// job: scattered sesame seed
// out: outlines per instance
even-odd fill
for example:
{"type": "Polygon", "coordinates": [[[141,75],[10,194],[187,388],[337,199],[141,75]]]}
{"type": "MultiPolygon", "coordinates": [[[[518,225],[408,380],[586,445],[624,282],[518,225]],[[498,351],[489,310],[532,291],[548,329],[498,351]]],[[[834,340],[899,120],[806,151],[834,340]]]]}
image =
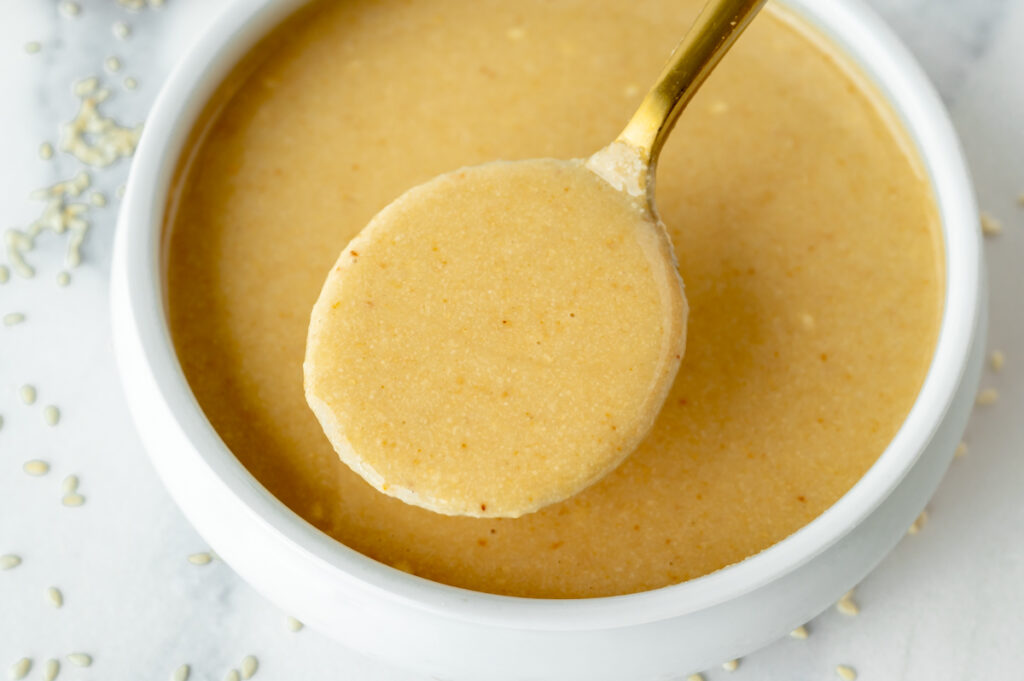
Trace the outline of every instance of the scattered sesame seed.
{"type": "Polygon", "coordinates": [[[62,492],[66,494],[72,494],[78,491],[77,490],[80,482],[76,475],[70,475],[65,477],[61,485],[62,492]]]}
{"type": "Polygon", "coordinates": [[[78,16],[81,12],[81,6],[76,2],[69,0],[65,0],[60,3],[60,10],[67,16],[71,17],[78,16]]]}
{"type": "Polygon", "coordinates": [[[14,663],[8,670],[8,678],[12,681],[18,681],[26,677],[30,670],[32,665],[32,659],[23,657],[14,663]]]}
{"type": "Polygon", "coordinates": [[[240,666],[241,674],[241,678],[245,680],[251,679],[256,674],[259,665],[256,657],[252,655],[247,655],[242,661],[240,666]]]}
{"type": "Polygon", "coordinates": [[[115,192],[116,198],[120,199],[124,197],[126,192],[126,185],[120,185],[115,192]]]}
{"type": "Polygon", "coordinates": [[[41,476],[47,474],[49,471],[50,467],[47,462],[40,460],[31,460],[25,462],[23,465],[23,470],[26,474],[34,476],[41,476]]]}
{"type": "Polygon", "coordinates": [[[85,503],[85,499],[82,495],[75,493],[65,495],[62,499],[62,504],[67,507],[79,507],[85,503]]]}
{"type": "Polygon", "coordinates": [[[60,667],[59,660],[51,658],[46,661],[43,668],[42,677],[44,681],[54,681],[59,673],[60,667]]]}
{"type": "Polygon", "coordinates": [[[37,236],[44,230],[49,230],[57,234],[68,233],[68,260],[76,262],[80,259],[78,249],[88,227],[88,222],[83,215],[88,208],[87,204],[69,201],[70,197],[77,197],[89,186],[91,179],[88,173],[80,172],[71,179],[59,182],[47,188],[36,190],[31,194],[31,198],[47,202],[41,215],[24,230],[8,229],[6,235],[8,260],[19,275],[29,279],[35,275],[34,269],[25,259],[26,254],[34,248],[37,236]]]}
{"type": "Polygon", "coordinates": [[[954,458],[961,458],[965,456],[968,452],[968,445],[964,442],[960,442],[957,447],[954,453],[954,458]]]}
{"type": "Polygon", "coordinates": [[[93,661],[91,656],[85,653],[75,652],[77,653],[71,653],[66,656],[67,660],[74,665],[80,667],[90,667],[93,661]]]}
{"type": "Polygon", "coordinates": [[[990,355],[990,364],[992,369],[997,372],[1001,371],[1005,364],[1005,354],[999,350],[993,350],[990,355]]]}
{"type": "Polygon", "coordinates": [[[836,608],[841,614],[849,616],[855,616],[860,612],[858,604],[853,599],[854,591],[852,589],[842,596],[836,604],[836,608]]]}
{"type": "Polygon", "coordinates": [[[224,678],[224,681],[240,681],[240,676],[238,670],[234,669],[230,669],[224,678]]]}
{"type": "Polygon", "coordinates": [[[37,41],[32,41],[24,44],[24,51],[29,54],[35,54],[41,51],[41,43],[37,41]]]}
{"type": "Polygon", "coordinates": [[[855,681],[857,674],[853,668],[847,665],[837,665],[836,670],[837,676],[844,681],[855,681]]]}
{"type": "Polygon", "coordinates": [[[61,271],[57,276],[56,281],[59,286],[65,287],[69,284],[71,279],[70,275],[67,271],[61,271]]]}
{"type": "Polygon", "coordinates": [[[201,552],[199,553],[190,554],[187,558],[188,562],[194,565],[208,565],[212,560],[212,556],[207,552],[201,552]]]}
{"type": "Polygon", "coordinates": [[[738,668],[739,664],[739,659],[734,659],[729,661],[725,662],[721,665],[722,669],[728,672],[734,671],[738,668]]]}
{"type": "Polygon", "coordinates": [[[57,588],[51,586],[46,589],[45,595],[48,602],[55,608],[61,608],[63,604],[63,596],[61,591],[57,588]]]}
{"type": "Polygon", "coordinates": [[[183,664],[174,671],[171,677],[171,681],[188,681],[191,670],[189,665],[183,664]]]}
{"type": "Polygon", "coordinates": [[[705,681],[705,677],[700,673],[696,673],[688,676],[686,681],[705,681]]]}
{"type": "Polygon", "coordinates": [[[24,404],[30,405],[35,403],[37,395],[36,389],[31,385],[27,384],[22,386],[19,391],[19,395],[24,404]]]}
{"type": "Polygon", "coordinates": [[[986,236],[994,236],[999,235],[1002,231],[1002,222],[988,212],[982,211],[980,214],[980,222],[982,233],[986,236]]]}
{"type": "Polygon", "coordinates": [[[303,629],[304,625],[301,621],[289,615],[286,619],[286,626],[289,630],[293,632],[297,632],[303,629]]]}
{"type": "Polygon", "coordinates": [[[927,510],[922,510],[922,511],[909,527],[907,533],[913,535],[919,532],[927,522],[928,518],[927,510]]]}
{"type": "Polygon", "coordinates": [[[0,265],[0,284],[6,283],[9,279],[9,268],[4,265],[0,265]]]}
{"type": "Polygon", "coordinates": [[[801,625],[795,629],[790,632],[789,636],[792,638],[801,640],[805,640],[809,637],[809,632],[806,626],[801,625]]]}
{"type": "Polygon", "coordinates": [[[40,158],[44,160],[49,160],[53,158],[54,154],[54,150],[52,144],[45,142],[40,145],[38,153],[40,158]]]}
{"type": "Polygon", "coordinates": [[[137,11],[143,8],[145,4],[144,0],[118,0],[118,3],[127,9],[133,11],[137,11]]]}
{"type": "Polygon", "coordinates": [[[106,197],[103,193],[99,192],[92,192],[89,197],[90,203],[95,206],[100,207],[106,206],[108,202],[106,197]]]}
{"type": "Polygon", "coordinates": [[[104,66],[106,70],[113,73],[118,71],[122,68],[122,63],[118,57],[114,56],[108,56],[104,61],[104,66]]]}
{"type": "MultiPolygon", "coordinates": [[[[81,99],[78,111],[73,119],[61,126],[60,148],[84,163],[97,167],[107,167],[120,158],[131,156],[134,152],[142,130],[141,124],[133,127],[119,125],[113,118],[104,115],[100,109],[103,102],[110,97],[111,91],[101,87],[98,79],[94,76],[77,82],[74,87],[74,93],[81,99]]],[[[84,220],[80,220],[83,224],[82,233],[87,225],[84,220]]]]}
{"type": "Polygon", "coordinates": [[[128,90],[135,90],[138,84],[136,78],[128,76],[124,79],[123,83],[124,87],[128,90]]]}
{"type": "Polygon", "coordinates": [[[151,8],[160,8],[164,6],[165,0],[148,0],[148,3],[151,8]]]}
{"type": "Polygon", "coordinates": [[[720,100],[714,102],[710,107],[710,111],[712,114],[719,115],[726,113],[729,109],[729,105],[725,102],[720,100]]]}
{"type": "Polygon", "coordinates": [[[992,405],[998,400],[999,394],[997,390],[993,388],[985,388],[978,395],[976,401],[977,405],[992,405]]]}
{"type": "Polygon", "coordinates": [[[112,25],[112,31],[115,37],[121,40],[127,39],[131,33],[131,28],[126,22],[118,21],[112,25]]]}
{"type": "Polygon", "coordinates": [[[12,554],[0,555],[0,570],[9,570],[21,565],[22,560],[19,556],[12,554]]]}
{"type": "Polygon", "coordinates": [[[4,325],[9,327],[17,325],[25,321],[26,318],[24,314],[20,313],[9,313],[3,316],[3,321],[4,325]]]}
{"type": "Polygon", "coordinates": [[[55,426],[59,423],[60,417],[60,411],[55,405],[47,405],[43,410],[43,417],[46,424],[50,426],[55,426]]]}
{"type": "Polygon", "coordinates": [[[1024,207],[1024,191],[1017,196],[1017,202],[1018,206],[1024,207]]]}

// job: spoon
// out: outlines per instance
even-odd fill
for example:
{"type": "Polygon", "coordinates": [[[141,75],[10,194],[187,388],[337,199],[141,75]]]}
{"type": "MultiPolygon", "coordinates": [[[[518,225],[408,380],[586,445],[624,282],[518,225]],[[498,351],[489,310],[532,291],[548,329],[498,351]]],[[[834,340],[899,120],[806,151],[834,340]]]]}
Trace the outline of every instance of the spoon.
{"type": "Polygon", "coordinates": [[[586,160],[497,161],[444,174],[410,190],[379,212],[342,252],[328,276],[311,315],[304,368],[305,397],[341,460],[379,491],[439,513],[480,517],[515,517],[571,497],[612,471],[648,434],[674,381],[685,347],[687,306],[670,241],[654,205],[654,176],[659,153],[682,109],[766,0],[720,0],[709,2],[618,139],[586,160]]]}

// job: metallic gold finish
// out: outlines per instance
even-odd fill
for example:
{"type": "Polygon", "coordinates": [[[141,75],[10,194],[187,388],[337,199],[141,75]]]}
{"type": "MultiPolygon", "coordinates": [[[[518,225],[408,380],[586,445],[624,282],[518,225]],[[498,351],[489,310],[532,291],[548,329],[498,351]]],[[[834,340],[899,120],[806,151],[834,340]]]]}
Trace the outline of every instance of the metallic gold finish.
{"type": "Polygon", "coordinates": [[[642,160],[648,166],[648,176],[652,176],[662,147],[680,114],[704,81],[767,0],[710,0],[687,34],[675,49],[657,81],[644,98],[636,112],[615,141],[626,144],[639,152],[642,160]]]}

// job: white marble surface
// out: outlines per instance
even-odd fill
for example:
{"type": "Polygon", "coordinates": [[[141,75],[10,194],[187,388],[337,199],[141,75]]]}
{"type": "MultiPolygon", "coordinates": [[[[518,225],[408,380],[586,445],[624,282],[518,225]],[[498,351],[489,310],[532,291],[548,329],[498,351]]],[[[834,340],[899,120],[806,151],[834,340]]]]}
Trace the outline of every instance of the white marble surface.
{"type": "MultiPolygon", "coordinates": [[[[184,558],[206,548],[167,497],[141,450],[117,383],[108,329],[107,284],[118,187],[125,179],[127,163],[91,171],[95,186],[111,199],[110,206],[90,210],[92,227],[70,287],[58,288],[54,278],[63,266],[64,237],[43,236],[34,257],[38,276],[0,284],[0,314],[24,312],[27,322],[0,330],[0,554],[17,553],[24,563],[0,574],[0,672],[23,655],[36,661],[29,678],[40,678],[44,659],[83,650],[96,658],[90,670],[63,663],[61,679],[164,679],[180,664],[191,664],[194,679],[221,679],[250,652],[261,660],[257,678],[407,680],[418,678],[357,656],[309,629],[290,633],[284,617],[217,560],[200,568],[184,558]],[[85,506],[67,509],[60,504],[62,478],[79,474],[85,506]],[[51,462],[50,475],[32,479],[21,471],[22,462],[35,457],[51,462]],[[55,429],[43,423],[42,406],[58,404],[64,417],[55,429]],[[52,584],[62,589],[66,603],[58,611],[46,602],[43,591],[52,584]],[[38,387],[39,402],[26,407],[16,395],[25,382],[38,387]]],[[[872,0],[920,59],[943,95],[963,139],[982,205],[1004,221],[1004,235],[987,240],[992,286],[990,345],[1006,351],[1006,367],[1001,374],[987,373],[983,383],[1001,391],[998,404],[978,409],[967,435],[971,453],[955,463],[930,507],[930,520],[920,533],[907,538],[857,591],[862,614],[851,618],[830,610],[811,622],[808,641],[784,640],[743,660],[738,671],[708,670],[707,679],[835,679],[835,664],[851,664],[865,680],[943,681],[1021,679],[1024,656],[1024,334],[1021,263],[1024,252],[1024,212],[1016,198],[1024,189],[1024,0],[872,0]]],[[[1,0],[0,39],[0,229],[26,226],[42,208],[28,193],[78,172],[83,166],[65,153],[48,162],[37,157],[40,142],[57,142],[58,125],[73,116],[77,103],[69,88],[74,80],[95,73],[116,91],[104,108],[124,124],[141,122],[168,69],[225,0],[169,0],[163,9],[131,12],[112,0],[83,0],[77,18],[62,15],[55,0],[1,0]],[[119,74],[104,73],[103,60],[113,54],[125,63],[119,74]],[[115,20],[129,23],[132,35],[119,41],[110,30],[115,20]],[[40,40],[43,50],[30,56],[22,46],[40,40]],[[138,78],[137,91],[122,86],[124,76],[138,78]]]]}

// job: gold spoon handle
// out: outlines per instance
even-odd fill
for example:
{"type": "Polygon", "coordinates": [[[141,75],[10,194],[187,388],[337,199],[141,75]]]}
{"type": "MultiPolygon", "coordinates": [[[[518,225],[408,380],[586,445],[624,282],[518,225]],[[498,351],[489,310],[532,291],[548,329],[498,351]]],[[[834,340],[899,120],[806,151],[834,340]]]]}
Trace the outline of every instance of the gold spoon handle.
{"type": "Polygon", "coordinates": [[[709,0],[690,30],[675,49],[656,83],[646,95],[635,113],[616,140],[628,144],[640,153],[642,159],[652,171],[662,147],[681,112],[710,73],[767,0],[709,0]]]}

